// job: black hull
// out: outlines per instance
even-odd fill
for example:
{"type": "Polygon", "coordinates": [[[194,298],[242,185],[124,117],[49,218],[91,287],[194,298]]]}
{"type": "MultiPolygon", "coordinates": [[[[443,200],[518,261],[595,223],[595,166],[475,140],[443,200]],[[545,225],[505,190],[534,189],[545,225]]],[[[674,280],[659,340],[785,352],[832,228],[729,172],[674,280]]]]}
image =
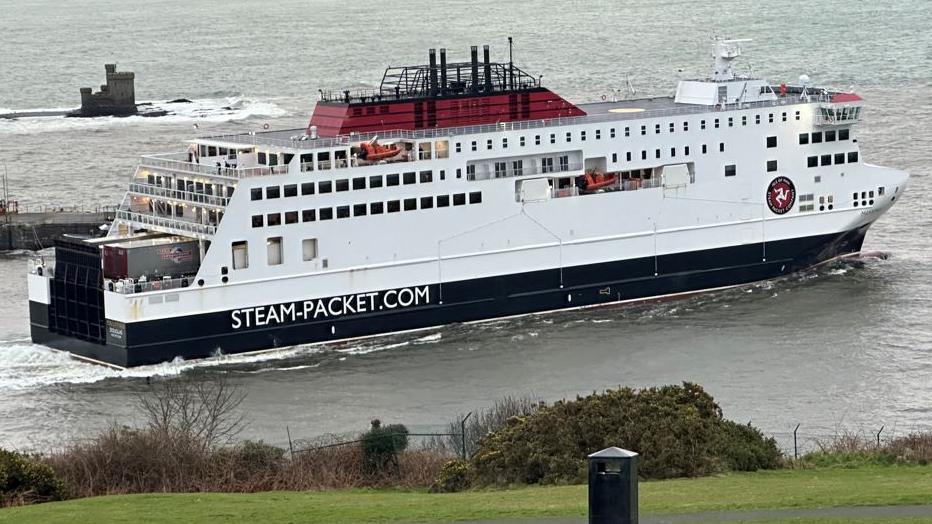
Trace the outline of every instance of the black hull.
{"type": "Polygon", "coordinates": [[[358,313],[351,316],[234,330],[231,325],[231,311],[126,324],[121,344],[98,344],[54,333],[48,327],[48,305],[30,302],[31,332],[34,342],[114,365],[128,367],[169,361],[178,356],[188,359],[208,357],[219,352],[230,354],[409,330],[462,322],[692,292],[765,280],[801,270],[836,257],[860,251],[868,226],[842,234],[816,236],[759,244],[754,244],[597,264],[454,282],[430,286],[430,296],[440,298],[426,305],[383,312],[358,313]]]}

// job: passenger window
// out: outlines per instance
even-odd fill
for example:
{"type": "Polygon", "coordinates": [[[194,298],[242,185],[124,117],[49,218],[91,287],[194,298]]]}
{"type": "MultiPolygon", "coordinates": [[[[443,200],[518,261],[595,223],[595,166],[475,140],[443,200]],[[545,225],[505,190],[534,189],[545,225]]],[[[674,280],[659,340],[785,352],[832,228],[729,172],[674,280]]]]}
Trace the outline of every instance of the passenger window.
{"type": "Polygon", "coordinates": [[[267,247],[268,265],[282,265],[282,237],[272,237],[267,239],[267,247]]]}
{"type": "Polygon", "coordinates": [[[243,269],[248,268],[248,245],[247,241],[237,241],[232,243],[232,258],[233,262],[232,265],[234,270],[243,269]]]}
{"type": "Polygon", "coordinates": [[[310,261],[316,259],[318,255],[318,243],[317,239],[304,239],[302,242],[302,255],[304,261],[310,261]]]}

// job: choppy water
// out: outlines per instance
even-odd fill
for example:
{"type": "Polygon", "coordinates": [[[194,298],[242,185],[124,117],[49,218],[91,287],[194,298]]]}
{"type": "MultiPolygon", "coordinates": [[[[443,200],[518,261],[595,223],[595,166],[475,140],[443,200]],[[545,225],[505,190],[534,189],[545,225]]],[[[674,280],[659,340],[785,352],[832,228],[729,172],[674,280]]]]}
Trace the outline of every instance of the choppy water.
{"type": "MultiPolygon", "coordinates": [[[[932,427],[932,249],[927,232],[932,221],[927,205],[932,79],[932,18],[926,0],[909,0],[887,5],[839,1],[729,2],[726,6],[682,1],[493,2],[489,0],[351,4],[324,0],[268,2],[228,1],[68,2],[0,0],[3,28],[0,32],[0,111],[74,107],[80,86],[101,84],[105,61],[137,73],[137,99],[158,102],[186,96],[198,103],[168,118],[34,119],[0,122],[0,162],[6,165],[15,198],[26,204],[92,206],[118,203],[139,154],[173,150],[196,133],[305,125],[318,89],[379,83],[383,66],[425,62],[427,47],[448,47],[451,59],[466,58],[470,44],[491,43],[496,56],[505,56],[505,35],[515,36],[517,63],[572,100],[594,99],[621,86],[627,72],[640,94],[670,94],[678,78],[706,73],[711,33],[754,38],[744,63],[765,77],[789,81],[806,72],[816,83],[856,89],[869,103],[860,135],[863,156],[868,162],[898,166],[913,173],[908,194],[871,229],[864,249],[888,252],[889,258],[831,267],[779,281],[667,303],[533,316],[337,346],[309,347],[200,364],[212,373],[228,373],[248,390],[249,435],[281,443],[288,425],[293,435],[307,436],[364,428],[372,416],[427,428],[507,394],[531,393],[551,400],[618,385],[649,385],[690,380],[706,385],[733,419],[750,421],[781,437],[800,422],[802,435],[827,434],[840,427],[869,430],[886,424],[885,434],[932,427]],[[227,108],[204,118],[196,110],[227,108]]],[[[132,400],[151,376],[175,377],[192,368],[192,363],[169,364],[120,372],[83,364],[29,342],[23,255],[0,259],[0,446],[48,447],[112,421],[133,422],[132,400]]]]}

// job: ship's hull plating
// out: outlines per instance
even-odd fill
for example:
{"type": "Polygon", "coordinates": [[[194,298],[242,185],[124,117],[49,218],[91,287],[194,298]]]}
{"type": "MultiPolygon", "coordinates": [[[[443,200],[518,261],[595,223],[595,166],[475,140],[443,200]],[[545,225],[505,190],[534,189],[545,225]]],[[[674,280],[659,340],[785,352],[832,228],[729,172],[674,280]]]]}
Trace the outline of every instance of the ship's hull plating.
{"type": "Polygon", "coordinates": [[[445,283],[427,285],[431,299],[427,304],[388,311],[375,311],[319,320],[234,328],[230,321],[234,310],[125,324],[125,347],[113,344],[97,344],[59,335],[48,330],[48,305],[30,301],[32,341],[88,358],[120,366],[135,366],[163,362],[179,357],[187,359],[207,357],[219,353],[230,354],[409,330],[453,323],[595,305],[738,285],[773,278],[807,268],[835,257],[860,251],[868,225],[843,233],[745,245],[557,269],[445,283]]]}

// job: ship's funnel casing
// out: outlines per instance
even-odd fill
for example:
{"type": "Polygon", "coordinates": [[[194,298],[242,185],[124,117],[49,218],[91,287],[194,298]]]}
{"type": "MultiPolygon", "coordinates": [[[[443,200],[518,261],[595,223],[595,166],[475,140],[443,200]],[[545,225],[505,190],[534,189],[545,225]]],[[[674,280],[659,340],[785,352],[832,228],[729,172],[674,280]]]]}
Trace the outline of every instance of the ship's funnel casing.
{"type": "Polygon", "coordinates": [[[432,48],[429,51],[429,92],[430,96],[436,96],[438,90],[437,88],[438,84],[437,73],[436,50],[432,48]]]}
{"type": "Polygon", "coordinates": [[[478,46],[470,46],[470,62],[448,62],[445,48],[440,48],[440,63],[437,62],[436,49],[430,49],[428,65],[388,67],[378,90],[373,93],[354,94],[346,89],[331,97],[323,94],[312,114],[306,133],[309,137],[316,126],[316,137],[331,137],[396,130],[438,129],[464,126],[483,125],[522,120],[542,120],[586,115],[583,110],[549,90],[541,87],[530,75],[509,63],[492,63],[489,46],[484,45],[483,72],[480,76],[478,46]],[[471,78],[460,78],[460,70],[471,68],[471,78]],[[515,76],[515,88],[511,88],[510,76],[515,76]],[[455,69],[455,81],[447,74],[455,69]],[[518,83],[516,73],[525,80],[518,83]]]}

